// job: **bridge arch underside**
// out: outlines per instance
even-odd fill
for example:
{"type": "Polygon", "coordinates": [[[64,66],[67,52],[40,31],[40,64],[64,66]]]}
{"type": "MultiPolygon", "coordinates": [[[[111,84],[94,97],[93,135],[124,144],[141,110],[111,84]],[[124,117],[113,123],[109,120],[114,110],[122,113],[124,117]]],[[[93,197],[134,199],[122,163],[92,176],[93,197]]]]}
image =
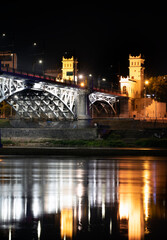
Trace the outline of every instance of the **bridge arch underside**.
{"type": "Polygon", "coordinates": [[[21,91],[12,95],[7,99],[6,100],[12,107],[21,118],[36,119],[52,119],[60,121],[61,120],[73,120],[76,118],[75,113],[75,103],[72,109],[56,96],[51,94],[51,93],[45,91],[41,91],[28,89],[22,91],[21,91]]]}
{"type": "Polygon", "coordinates": [[[89,95],[90,106],[91,108],[92,117],[111,117],[118,116],[119,114],[119,110],[118,112],[119,106],[119,101],[117,97],[113,95],[108,94],[99,92],[94,92],[89,95]]]}
{"type": "Polygon", "coordinates": [[[113,117],[118,115],[117,108],[117,102],[110,104],[108,102],[102,101],[98,101],[94,102],[91,106],[92,117],[113,117]]]}

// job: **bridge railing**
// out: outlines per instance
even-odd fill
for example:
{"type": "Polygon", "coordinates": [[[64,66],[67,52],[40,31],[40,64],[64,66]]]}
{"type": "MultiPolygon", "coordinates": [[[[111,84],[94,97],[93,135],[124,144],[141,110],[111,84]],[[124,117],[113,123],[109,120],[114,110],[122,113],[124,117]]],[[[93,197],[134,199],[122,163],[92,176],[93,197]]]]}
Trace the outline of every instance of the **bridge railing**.
{"type": "Polygon", "coordinates": [[[1,67],[1,71],[3,71],[5,73],[9,73],[16,76],[21,77],[27,78],[26,77],[33,79],[31,80],[39,80],[55,82],[57,84],[68,86],[79,88],[81,87],[74,81],[66,80],[54,77],[47,75],[43,74],[45,75],[39,74],[31,73],[20,70],[15,69],[7,67],[1,67]]]}
{"type": "Polygon", "coordinates": [[[121,91],[122,90],[110,89],[97,88],[93,88],[93,91],[101,92],[110,94],[114,95],[127,97],[127,95],[126,94],[122,94],[121,91]]]}
{"type": "Polygon", "coordinates": [[[106,93],[119,96],[125,96],[126,98],[126,95],[121,94],[120,90],[111,89],[107,88],[101,88],[85,86],[83,87],[80,86],[80,83],[78,83],[74,81],[66,80],[59,78],[47,75],[43,74],[45,75],[39,74],[31,73],[20,70],[7,67],[1,67],[1,71],[6,72],[4,73],[9,73],[15,76],[22,77],[26,78],[27,77],[33,80],[37,80],[50,81],[63,86],[70,86],[76,88],[85,89],[87,89],[91,92],[95,92],[94,91],[106,93]]]}

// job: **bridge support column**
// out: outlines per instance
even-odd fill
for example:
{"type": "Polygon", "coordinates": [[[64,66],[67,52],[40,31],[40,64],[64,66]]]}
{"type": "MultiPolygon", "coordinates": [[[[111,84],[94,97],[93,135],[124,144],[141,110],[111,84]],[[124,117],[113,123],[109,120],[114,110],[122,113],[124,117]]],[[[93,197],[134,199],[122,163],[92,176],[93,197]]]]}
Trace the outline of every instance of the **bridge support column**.
{"type": "Polygon", "coordinates": [[[79,90],[79,92],[77,100],[77,114],[78,126],[88,126],[90,124],[90,120],[91,118],[89,114],[89,103],[88,96],[89,92],[86,90],[79,90]]]}
{"type": "Polygon", "coordinates": [[[119,100],[120,106],[120,115],[118,115],[122,118],[129,118],[129,100],[126,96],[126,98],[123,98],[119,100]]]}

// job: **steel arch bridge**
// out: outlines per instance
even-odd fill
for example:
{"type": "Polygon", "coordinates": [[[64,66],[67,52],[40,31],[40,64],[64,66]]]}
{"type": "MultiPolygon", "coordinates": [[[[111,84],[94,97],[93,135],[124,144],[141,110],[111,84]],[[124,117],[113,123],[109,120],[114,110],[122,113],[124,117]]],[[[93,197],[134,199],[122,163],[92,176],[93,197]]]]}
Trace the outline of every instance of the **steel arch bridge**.
{"type": "Polygon", "coordinates": [[[103,112],[108,115],[111,113],[112,110],[113,115],[115,115],[117,114],[115,106],[116,103],[119,102],[118,97],[117,97],[113,95],[100,92],[94,92],[89,95],[90,107],[95,109],[94,110],[98,113],[96,114],[104,114],[101,112],[103,112]]]}
{"type": "MultiPolygon", "coordinates": [[[[61,83],[49,81],[44,79],[40,79],[34,78],[27,76],[18,74],[14,74],[6,72],[1,72],[0,77],[0,102],[5,101],[11,105],[14,110],[18,113],[21,118],[43,118],[61,120],[74,120],[79,118],[79,115],[82,115],[82,120],[85,114],[85,119],[88,112],[85,94],[89,94],[86,90],[78,88],[76,85],[66,85],[61,83]]],[[[117,100],[117,97],[112,95],[98,92],[94,92],[89,95],[89,106],[93,106],[98,101],[105,110],[104,102],[108,104],[112,109],[115,114],[114,104],[117,100]]]]}

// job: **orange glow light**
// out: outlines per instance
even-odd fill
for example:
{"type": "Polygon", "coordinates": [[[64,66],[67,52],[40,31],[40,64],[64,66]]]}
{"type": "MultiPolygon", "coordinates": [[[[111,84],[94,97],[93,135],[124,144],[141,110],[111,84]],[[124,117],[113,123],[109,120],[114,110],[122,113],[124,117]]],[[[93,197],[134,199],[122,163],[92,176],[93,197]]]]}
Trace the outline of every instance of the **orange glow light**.
{"type": "Polygon", "coordinates": [[[84,82],[81,82],[80,85],[82,87],[86,86],[85,85],[84,82]]]}

